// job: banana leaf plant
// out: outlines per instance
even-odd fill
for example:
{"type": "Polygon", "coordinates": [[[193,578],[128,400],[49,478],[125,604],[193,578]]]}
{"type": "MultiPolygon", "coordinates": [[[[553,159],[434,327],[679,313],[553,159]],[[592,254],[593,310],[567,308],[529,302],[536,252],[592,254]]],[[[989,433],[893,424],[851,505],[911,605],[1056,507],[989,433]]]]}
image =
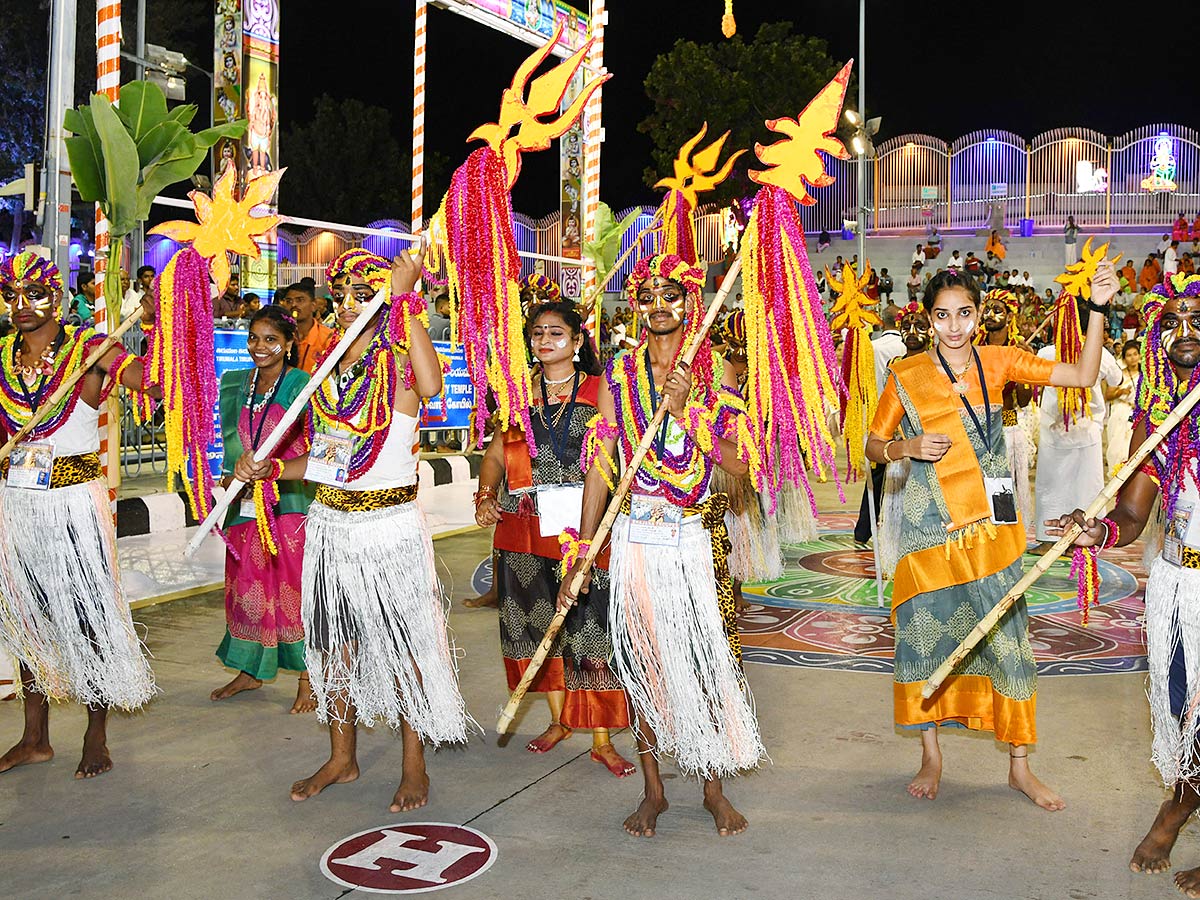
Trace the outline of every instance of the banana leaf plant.
{"type": "Polygon", "coordinates": [[[596,241],[583,241],[582,254],[589,259],[597,271],[597,285],[605,286],[620,252],[622,236],[631,228],[641,214],[640,208],[636,208],[618,223],[611,209],[606,203],[600,203],[597,210],[595,222],[596,241]]]}
{"type": "Polygon", "coordinates": [[[153,200],[167,186],[189,179],[200,167],[219,139],[240,137],[246,129],[245,119],[193,133],[189,127],[198,107],[189,103],[168,110],[164,93],[157,85],[144,81],[134,81],[121,86],[120,105],[115,107],[103,94],[93,94],[89,103],[65,111],[64,128],[73,135],[65,141],[74,182],[82,200],[98,203],[109,224],[110,254],[104,279],[104,294],[108,319],[115,326],[121,303],[120,252],[125,237],[148,218],[153,200]]]}

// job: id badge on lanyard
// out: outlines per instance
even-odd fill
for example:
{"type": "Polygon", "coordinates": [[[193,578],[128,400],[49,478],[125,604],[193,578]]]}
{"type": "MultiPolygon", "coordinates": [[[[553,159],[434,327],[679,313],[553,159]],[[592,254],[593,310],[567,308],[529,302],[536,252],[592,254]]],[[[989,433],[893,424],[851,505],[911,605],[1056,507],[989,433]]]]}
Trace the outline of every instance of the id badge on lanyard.
{"type": "Polygon", "coordinates": [[[347,481],[348,471],[354,451],[354,437],[346,432],[332,432],[328,433],[317,433],[313,437],[304,479],[336,487],[343,487],[347,481]]]}
{"type": "Polygon", "coordinates": [[[683,509],[664,498],[636,493],[632,498],[629,519],[629,542],[643,545],[676,547],[679,543],[683,514],[683,509]]]}
{"type": "Polygon", "coordinates": [[[1166,561],[1176,566],[1182,566],[1183,548],[1196,550],[1198,541],[1195,526],[1195,509],[1192,503],[1178,499],[1171,516],[1166,525],[1162,555],[1166,561]]]}
{"type": "Polygon", "coordinates": [[[54,456],[54,442],[48,438],[35,441],[26,441],[18,444],[9,457],[10,466],[7,481],[8,486],[14,488],[37,490],[48,490],[50,486],[54,456]]]}
{"type": "Polygon", "coordinates": [[[581,520],[583,489],[583,483],[573,483],[558,485],[540,485],[536,489],[540,536],[557,539],[565,528],[579,529],[581,520]]]}

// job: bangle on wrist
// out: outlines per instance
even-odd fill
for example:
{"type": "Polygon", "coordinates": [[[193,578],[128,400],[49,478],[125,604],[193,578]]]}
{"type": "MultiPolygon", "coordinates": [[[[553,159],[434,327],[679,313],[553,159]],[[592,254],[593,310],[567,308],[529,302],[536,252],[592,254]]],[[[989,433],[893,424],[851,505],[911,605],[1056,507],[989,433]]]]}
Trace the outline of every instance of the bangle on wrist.
{"type": "Polygon", "coordinates": [[[882,455],[885,463],[890,463],[895,461],[890,454],[890,449],[895,440],[888,440],[884,445],[882,452],[882,455]]]}

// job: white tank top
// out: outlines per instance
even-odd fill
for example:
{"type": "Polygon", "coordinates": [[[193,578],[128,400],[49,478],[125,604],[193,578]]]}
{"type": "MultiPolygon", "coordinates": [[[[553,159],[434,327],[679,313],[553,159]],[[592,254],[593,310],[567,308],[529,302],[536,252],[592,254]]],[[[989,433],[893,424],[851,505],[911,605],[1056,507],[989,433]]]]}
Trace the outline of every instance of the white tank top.
{"type": "Polygon", "coordinates": [[[371,468],[359,478],[346,483],[346,489],[356,491],[379,490],[413,485],[418,481],[417,468],[418,461],[417,448],[418,418],[393,410],[391,423],[379,454],[371,468]]]}
{"type": "Polygon", "coordinates": [[[100,437],[98,427],[98,409],[89,406],[81,396],[77,401],[69,417],[52,435],[54,443],[54,456],[59,457],[74,456],[100,451],[100,437]]]}

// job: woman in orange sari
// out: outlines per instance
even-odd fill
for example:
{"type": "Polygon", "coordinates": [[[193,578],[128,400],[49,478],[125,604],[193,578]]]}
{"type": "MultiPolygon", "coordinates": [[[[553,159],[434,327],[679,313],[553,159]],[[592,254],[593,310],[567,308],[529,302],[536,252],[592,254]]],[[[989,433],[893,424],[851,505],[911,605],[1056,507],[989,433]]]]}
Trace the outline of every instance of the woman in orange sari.
{"type": "Polygon", "coordinates": [[[985,253],[992,253],[997,259],[1002,261],[1005,259],[1007,250],[997,230],[993,229],[985,246],[985,253]]]}
{"type": "Polygon", "coordinates": [[[997,740],[1010,744],[1009,785],[1049,811],[1064,808],[1063,800],[1030,772],[1027,746],[1035,742],[1036,664],[1027,633],[1028,615],[1024,600],[1018,601],[992,632],[928,701],[920,695],[924,683],[977,623],[1020,578],[1027,537],[1015,499],[1002,426],[1003,388],[1009,382],[1070,388],[1091,387],[1098,375],[1107,304],[1116,293],[1118,278],[1107,262],[1094,277],[1088,335],[1077,364],[1045,360],[1015,346],[972,346],[980,314],[980,289],[970,274],[946,271],[932,279],[922,299],[934,329],[934,345],[928,352],[893,363],[868,437],[867,456],[877,464],[911,459],[911,474],[903,492],[904,518],[899,561],[894,574],[892,612],[895,629],[894,712],[900,728],[921,730],[923,764],[907,789],[913,797],[933,799],[938,793],[942,763],[937,730],[939,725],[993,731],[997,740]],[[891,440],[899,427],[905,437],[891,440]]]}

